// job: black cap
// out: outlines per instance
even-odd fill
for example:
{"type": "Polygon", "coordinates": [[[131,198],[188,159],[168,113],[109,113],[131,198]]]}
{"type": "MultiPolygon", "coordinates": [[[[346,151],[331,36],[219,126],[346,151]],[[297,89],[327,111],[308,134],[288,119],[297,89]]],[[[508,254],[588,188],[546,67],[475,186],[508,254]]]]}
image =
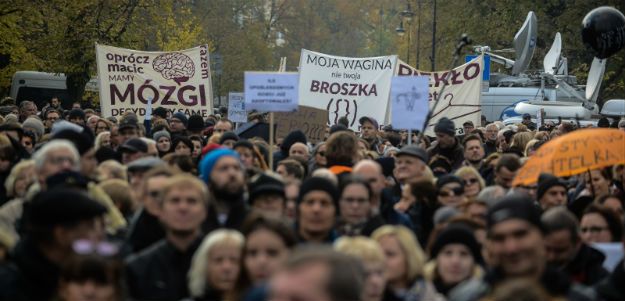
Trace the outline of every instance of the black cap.
{"type": "Polygon", "coordinates": [[[332,126],[331,125],[329,132],[331,134],[336,133],[334,132],[344,131],[348,131],[348,128],[341,124],[336,124],[332,126]]]}
{"type": "Polygon", "coordinates": [[[105,214],[107,210],[105,206],[90,198],[87,194],[75,189],[60,188],[53,189],[37,194],[32,201],[29,211],[29,222],[34,225],[45,226],[51,226],[76,222],[91,219],[105,214]]]}
{"type": "Polygon", "coordinates": [[[531,118],[531,115],[528,113],[524,113],[522,116],[523,119],[526,119],[531,118]]]}
{"type": "Polygon", "coordinates": [[[236,133],[232,132],[226,132],[220,137],[219,144],[223,144],[225,141],[230,140],[239,141],[239,137],[236,133]]]}
{"type": "Polygon", "coordinates": [[[439,253],[446,245],[453,244],[461,244],[467,247],[473,256],[475,262],[482,263],[481,248],[472,231],[466,226],[455,224],[453,224],[448,226],[436,236],[430,252],[431,258],[435,259],[439,253]]]}
{"type": "Polygon", "coordinates": [[[130,128],[137,129],[139,128],[137,120],[133,118],[124,118],[120,123],[118,129],[120,131],[130,128]]]}
{"type": "Polygon", "coordinates": [[[233,149],[235,149],[238,147],[244,147],[249,149],[253,151],[254,149],[254,144],[251,142],[245,139],[241,139],[234,144],[233,149]]]}
{"type": "Polygon", "coordinates": [[[318,177],[313,176],[304,181],[300,187],[299,195],[297,202],[299,206],[305,195],[312,191],[323,191],[327,193],[332,197],[335,207],[338,208],[338,201],[340,197],[340,193],[337,187],[329,180],[324,178],[318,177]]]}
{"type": "Polygon", "coordinates": [[[489,209],[487,216],[487,228],[490,229],[497,224],[512,219],[521,219],[535,226],[543,232],[544,229],[541,223],[541,212],[540,208],[536,206],[530,196],[523,193],[518,192],[505,196],[498,202],[494,206],[489,209]]]}
{"type": "Polygon", "coordinates": [[[422,148],[418,146],[413,144],[414,145],[408,145],[401,148],[399,152],[397,152],[396,157],[398,157],[404,155],[412,156],[417,158],[427,164],[428,160],[428,156],[426,151],[422,148]]]}
{"type": "Polygon", "coordinates": [[[122,152],[126,152],[135,153],[140,152],[147,153],[148,151],[148,146],[142,139],[138,138],[132,138],[128,140],[118,148],[122,152]]]}
{"type": "Polygon", "coordinates": [[[167,109],[166,109],[162,107],[158,107],[154,109],[152,114],[161,118],[166,119],[167,117],[167,109]]]}
{"type": "Polygon", "coordinates": [[[359,124],[362,125],[366,122],[369,122],[373,124],[375,129],[377,130],[379,128],[378,123],[374,118],[366,116],[364,116],[359,119],[359,124]]]}
{"type": "Polygon", "coordinates": [[[89,180],[85,177],[79,173],[74,171],[62,171],[64,172],[57,173],[46,178],[46,183],[47,189],[52,189],[56,187],[66,187],[64,188],[72,187],[76,188],[87,189],[89,180]]]}
{"type": "Polygon", "coordinates": [[[83,130],[81,132],[71,129],[65,129],[58,132],[53,135],[51,139],[64,139],[70,141],[76,148],[81,156],[88,152],[88,151],[94,147],[94,138],[90,130],[83,127],[83,130]]]}
{"type": "Polygon", "coordinates": [[[436,182],[437,189],[441,189],[445,184],[452,183],[456,183],[460,184],[461,187],[464,188],[464,184],[463,180],[459,177],[455,175],[451,174],[447,174],[439,177],[438,178],[436,182]]]}
{"type": "Polygon", "coordinates": [[[84,111],[81,109],[73,109],[69,112],[67,120],[68,119],[69,120],[76,118],[79,118],[83,120],[85,120],[86,116],[84,111]]]}
{"type": "Polygon", "coordinates": [[[249,189],[249,203],[252,205],[255,199],[262,195],[269,194],[277,194],[285,198],[284,183],[275,177],[269,175],[265,173],[260,173],[251,179],[248,187],[249,189]]]}
{"type": "Polygon", "coordinates": [[[435,133],[443,133],[451,136],[455,136],[456,132],[455,129],[455,125],[453,121],[446,117],[442,117],[437,123],[434,128],[435,133]]]}
{"type": "Polygon", "coordinates": [[[204,121],[202,117],[198,115],[193,115],[188,118],[188,124],[187,129],[191,131],[199,131],[204,129],[205,127],[204,121]]]}
{"type": "Polygon", "coordinates": [[[537,195],[537,201],[539,201],[546,192],[546,191],[555,186],[560,186],[564,187],[565,191],[567,188],[567,184],[559,178],[554,176],[554,175],[547,173],[541,173],[539,177],[536,195],[537,195]]]}

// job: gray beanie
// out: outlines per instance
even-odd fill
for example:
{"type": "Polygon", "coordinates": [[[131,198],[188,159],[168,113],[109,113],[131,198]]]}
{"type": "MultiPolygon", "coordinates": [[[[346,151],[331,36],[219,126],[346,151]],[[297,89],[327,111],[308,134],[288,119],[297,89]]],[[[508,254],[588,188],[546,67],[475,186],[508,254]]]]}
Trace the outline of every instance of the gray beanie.
{"type": "Polygon", "coordinates": [[[162,131],[155,132],[153,135],[153,140],[157,142],[162,137],[166,137],[171,140],[171,136],[170,133],[165,130],[160,130],[162,131]]]}
{"type": "Polygon", "coordinates": [[[439,132],[444,133],[453,136],[455,136],[456,131],[455,130],[455,126],[454,122],[446,117],[442,117],[435,126],[434,130],[437,134],[439,132]]]}
{"type": "Polygon", "coordinates": [[[23,122],[22,127],[25,130],[29,129],[37,135],[37,140],[41,139],[45,132],[45,128],[42,122],[38,119],[33,117],[29,117],[23,122]]]}

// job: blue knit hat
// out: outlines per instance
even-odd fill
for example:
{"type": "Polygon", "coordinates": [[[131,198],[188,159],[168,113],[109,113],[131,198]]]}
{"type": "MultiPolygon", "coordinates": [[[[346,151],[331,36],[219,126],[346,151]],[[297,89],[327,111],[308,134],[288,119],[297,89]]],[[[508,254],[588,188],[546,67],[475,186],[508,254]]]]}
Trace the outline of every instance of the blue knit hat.
{"type": "Polygon", "coordinates": [[[230,156],[239,159],[238,153],[230,149],[224,148],[219,148],[221,149],[216,149],[207,154],[201,161],[199,165],[199,171],[201,179],[206,183],[209,183],[210,175],[214,166],[218,160],[226,156],[230,156]]]}

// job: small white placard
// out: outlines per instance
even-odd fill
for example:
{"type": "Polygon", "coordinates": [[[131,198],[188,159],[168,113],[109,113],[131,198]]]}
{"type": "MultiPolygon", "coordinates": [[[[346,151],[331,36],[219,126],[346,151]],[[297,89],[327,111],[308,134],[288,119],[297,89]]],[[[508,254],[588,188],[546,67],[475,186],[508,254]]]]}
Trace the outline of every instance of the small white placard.
{"type": "Polygon", "coordinates": [[[245,109],[249,111],[256,110],[266,112],[289,112],[296,111],[298,107],[298,83],[299,77],[298,73],[287,73],[283,72],[279,73],[263,72],[245,72],[244,81],[245,93],[244,91],[245,103],[245,109]]]}
{"type": "Polygon", "coordinates": [[[234,122],[244,123],[247,122],[247,113],[245,107],[245,103],[244,94],[240,92],[230,92],[229,94],[228,119],[234,122]]]}
{"type": "Polygon", "coordinates": [[[391,111],[391,123],[393,128],[398,129],[410,129],[422,131],[429,108],[428,104],[429,94],[429,78],[426,76],[393,76],[391,83],[391,91],[390,95],[391,111]]]}

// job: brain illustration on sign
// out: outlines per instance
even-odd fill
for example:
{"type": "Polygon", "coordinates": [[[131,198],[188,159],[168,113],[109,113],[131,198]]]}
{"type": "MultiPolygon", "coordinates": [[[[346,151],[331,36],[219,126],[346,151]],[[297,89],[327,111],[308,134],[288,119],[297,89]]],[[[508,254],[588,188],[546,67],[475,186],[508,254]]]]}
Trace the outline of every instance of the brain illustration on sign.
{"type": "Polygon", "coordinates": [[[174,80],[178,85],[189,80],[194,75],[195,71],[194,63],[190,57],[181,53],[173,52],[163,54],[156,57],[153,62],[153,66],[154,70],[160,73],[165,79],[174,80]]]}

